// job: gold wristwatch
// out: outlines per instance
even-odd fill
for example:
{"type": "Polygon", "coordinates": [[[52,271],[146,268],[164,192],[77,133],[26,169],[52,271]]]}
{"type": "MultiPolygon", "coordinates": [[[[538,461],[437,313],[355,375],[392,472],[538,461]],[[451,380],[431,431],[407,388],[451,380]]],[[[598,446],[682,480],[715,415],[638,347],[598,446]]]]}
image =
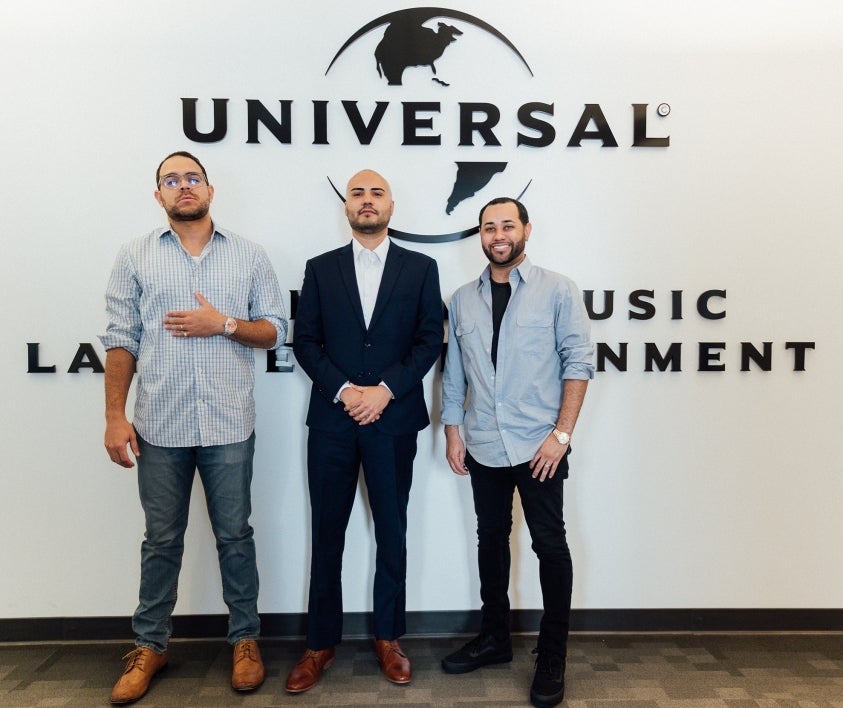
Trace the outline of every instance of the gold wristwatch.
{"type": "Polygon", "coordinates": [[[560,431],[558,429],[554,428],[552,432],[554,436],[561,445],[569,445],[571,439],[570,435],[566,432],[560,431]]]}

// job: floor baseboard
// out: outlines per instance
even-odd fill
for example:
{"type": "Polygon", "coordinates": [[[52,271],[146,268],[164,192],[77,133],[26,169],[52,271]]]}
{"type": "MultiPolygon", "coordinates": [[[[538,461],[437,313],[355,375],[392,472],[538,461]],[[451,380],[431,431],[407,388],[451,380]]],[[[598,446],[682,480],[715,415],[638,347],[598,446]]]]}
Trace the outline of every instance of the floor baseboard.
{"type": "MultiPolygon", "coordinates": [[[[574,609],[571,614],[571,632],[814,632],[843,631],[843,609],[574,609]]],[[[0,619],[0,642],[69,641],[95,641],[131,639],[133,635],[130,617],[75,617],[71,618],[26,618],[0,619]]],[[[478,610],[467,611],[407,612],[407,635],[470,635],[478,631],[480,615],[478,610]]],[[[226,615],[174,615],[174,638],[211,638],[226,636],[228,619],[226,615]]],[[[284,638],[304,637],[306,629],[306,613],[269,613],[261,615],[263,637],[284,638]]],[[[512,610],[511,627],[514,633],[529,633],[538,632],[541,610],[512,610]]],[[[344,618],[344,637],[371,636],[371,613],[347,613],[344,618]]]]}

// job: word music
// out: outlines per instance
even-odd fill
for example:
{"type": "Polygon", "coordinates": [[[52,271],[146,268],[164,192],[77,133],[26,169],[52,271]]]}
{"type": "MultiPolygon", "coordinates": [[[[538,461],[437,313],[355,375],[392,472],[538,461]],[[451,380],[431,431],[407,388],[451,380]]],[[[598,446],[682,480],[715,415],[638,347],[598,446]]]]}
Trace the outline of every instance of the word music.
{"type": "MultiPolygon", "coordinates": [[[[644,372],[663,371],[682,372],[683,342],[673,342],[661,346],[651,341],[643,343],[643,368],[644,372]]],[[[740,371],[749,371],[754,367],[767,373],[773,369],[773,342],[767,341],[761,343],[760,348],[753,343],[744,341],[739,344],[740,371]]],[[[704,341],[695,343],[697,372],[721,372],[726,370],[726,365],[721,359],[721,355],[727,348],[727,343],[720,341],[704,341]]],[[[604,373],[607,363],[617,371],[624,372],[628,370],[629,354],[629,342],[618,342],[614,347],[604,342],[596,342],[597,370],[604,373]]],[[[660,312],[655,302],[656,291],[641,289],[630,292],[628,297],[627,319],[632,320],[652,320],[660,312]]],[[[714,289],[702,292],[696,299],[695,308],[698,315],[705,320],[721,320],[726,317],[725,300],[727,291],[714,289]]],[[[593,290],[583,290],[583,299],[589,318],[593,321],[609,320],[615,313],[615,290],[602,290],[602,299],[598,308],[593,290]]],[[[812,341],[785,341],[783,350],[790,353],[793,371],[805,371],[807,351],[815,349],[816,344],[812,341]]],[[[671,290],[668,308],[670,320],[684,320],[683,290],[671,290]]]]}

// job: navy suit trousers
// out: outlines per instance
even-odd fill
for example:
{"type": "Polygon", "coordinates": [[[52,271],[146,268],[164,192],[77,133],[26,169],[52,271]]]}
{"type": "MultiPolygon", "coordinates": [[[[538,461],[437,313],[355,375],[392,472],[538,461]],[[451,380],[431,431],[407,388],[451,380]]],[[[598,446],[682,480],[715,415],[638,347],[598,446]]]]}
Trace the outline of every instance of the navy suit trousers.
{"type": "MultiPolygon", "coordinates": [[[[354,425],[343,432],[329,432],[310,428],[308,438],[308,479],[312,516],[312,550],[308,616],[307,648],[317,650],[333,647],[340,642],[342,634],[342,561],[346,530],[355,497],[360,469],[362,464],[374,526],[377,547],[373,594],[373,632],[376,639],[394,640],[405,633],[407,508],[412,480],[413,461],[416,453],[417,433],[395,436],[384,434],[374,425],[354,425]]],[[[349,575],[350,580],[361,583],[368,574],[355,567],[349,575]]]]}

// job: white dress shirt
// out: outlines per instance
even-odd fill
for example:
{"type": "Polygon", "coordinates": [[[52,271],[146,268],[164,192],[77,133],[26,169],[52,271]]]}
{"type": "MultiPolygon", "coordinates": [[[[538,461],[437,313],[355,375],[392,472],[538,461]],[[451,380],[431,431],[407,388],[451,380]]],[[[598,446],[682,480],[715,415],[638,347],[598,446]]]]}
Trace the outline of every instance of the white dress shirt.
{"type": "Polygon", "coordinates": [[[374,250],[367,249],[356,239],[352,240],[356,276],[366,327],[369,326],[374,308],[382,276],[389,245],[389,239],[385,238],[374,250]]]}
{"type": "MultiPolygon", "coordinates": [[[[374,250],[367,249],[356,239],[352,238],[352,245],[356,278],[364,316],[364,321],[367,329],[370,323],[382,277],[390,241],[387,236],[374,250]]],[[[342,391],[351,385],[347,381],[339,390],[335,400],[339,401],[342,391]]],[[[384,382],[379,383],[389,390],[384,382]]]]}

